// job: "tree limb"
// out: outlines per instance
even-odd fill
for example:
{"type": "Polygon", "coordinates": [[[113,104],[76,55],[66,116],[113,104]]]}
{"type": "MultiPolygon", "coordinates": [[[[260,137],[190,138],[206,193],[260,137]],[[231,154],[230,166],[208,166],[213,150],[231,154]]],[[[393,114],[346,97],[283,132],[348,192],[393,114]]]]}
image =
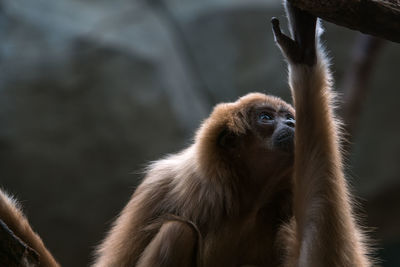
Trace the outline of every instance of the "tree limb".
{"type": "Polygon", "coordinates": [[[305,10],[323,19],[333,23],[339,25],[368,34],[374,35],[391,41],[400,43],[400,0],[321,0],[317,1],[313,0],[287,0],[301,9],[305,10]]]}

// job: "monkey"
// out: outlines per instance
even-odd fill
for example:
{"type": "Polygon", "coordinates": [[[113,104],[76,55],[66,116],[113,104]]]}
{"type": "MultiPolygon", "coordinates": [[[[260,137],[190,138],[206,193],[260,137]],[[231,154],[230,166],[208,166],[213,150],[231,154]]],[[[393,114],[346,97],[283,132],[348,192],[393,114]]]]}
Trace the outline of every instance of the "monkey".
{"type": "MultiPolygon", "coordinates": [[[[180,152],[154,162],[147,168],[145,178],[138,187],[97,250],[93,266],[97,267],[132,266],[217,267],[273,266],[292,267],[350,266],[363,267],[373,266],[367,239],[359,226],[352,208],[351,196],[344,176],[340,145],[341,141],[340,122],[334,113],[334,98],[329,62],[320,43],[319,26],[316,17],[285,2],[289,23],[290,37],[281,32],[278,18],[272,18],[272,27],[275,40],[287,61],[289,70],[289,81],[294,107],[279,98],[259,93],[252,93],[240,98],[236,102],[218,104],[197,131],[192,144],[180,152]]],[[[51,259],[39,238],[28,226],[29,236],[18,230],[18,225],[27,225],[27,221],[4,195],[1,199],[0,218],[9,218],[8,223],[26,240],[45,256],[51,259]]],[[[49,260],[49,266],[58,266],[55,260],[49,260]]]]}
{"type": "Polygon", "coordinates": [[[20,205],[17,201],[3,190],[0,189],[0,218],[9,228],[13,233],[31,248],[38,252],[40,265],[38,266],[45,267],[60,267],[59,263],[55,259],[48,249],[46,247],[41,239],[38,234],[34,232],[29,223],[27,219],[21,210],[20,205]]]}
{"type": "Polygon", "coordinates": [[[146,177],[136,190],[132,198],[124,209],[99,249],[97,258],[93,266],[101,267],[106,266],[228,266],[250,265],[269,266],[279,261],[279,256],[274,249],[278,227],[282,221],[287,221],[290,217],[290,182],[293,162],[294,110],[290,105],[278,98],[258,93],[253,93],[240,98],[237,102],[219,104],[198,130],[193,144],[179,153],[155,162],[148,168],[146,177]],[[180,219],[170,218],[170,214],[180,219]]]}
{"type": "Polygon", "coordinates": [[[334,114],[334,96],[328,60],[319,40],[318,25],[316,17],[285,2],[291,37],[282,33],[277,18],[271,20],[275,40],[287,61],[289,70],[289,81],[294,107],[280,99],[257,93],[249,94],[232,103],[218,104],[198,130],[193,144],[178,154],[169,156],[151,165],[144,180],[118,218],[97,252],[96,267],[117,266],[209,266],[351,266],[364,267],[372,265],[366,239],[357,223],[353,210],[349,190],[344,177],[340,146],[340,122],[334,114]],[[177,216],[181,220],[169,220],[167,214],[177,216]]]}

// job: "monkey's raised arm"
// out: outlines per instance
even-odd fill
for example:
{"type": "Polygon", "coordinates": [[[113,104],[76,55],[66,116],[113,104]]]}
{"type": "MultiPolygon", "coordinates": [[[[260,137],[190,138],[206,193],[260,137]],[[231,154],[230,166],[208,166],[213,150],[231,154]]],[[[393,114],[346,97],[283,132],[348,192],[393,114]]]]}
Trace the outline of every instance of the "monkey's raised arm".
{"type": "Polygon", "coordinates": [[[338,122],[333,113],[332,103],[333,95],[331,88],[331,75],[328,68],[328,63],[316,34],[317,18],[286,3],[286,11],[291,29],[292,39],[281,32],[277,18],[272,19],[273,30],[276,42],[289,62],[289,81],[296,112],[295,145],[294,190],[293,206],[295,225],[295,246],[292,252],[293,256],[285,266],[306,266],[310,267],[333,266],[370,266],[364,241],[361,233],[357,227],[352,210],[348,191],[342,168],[338,122]]]}

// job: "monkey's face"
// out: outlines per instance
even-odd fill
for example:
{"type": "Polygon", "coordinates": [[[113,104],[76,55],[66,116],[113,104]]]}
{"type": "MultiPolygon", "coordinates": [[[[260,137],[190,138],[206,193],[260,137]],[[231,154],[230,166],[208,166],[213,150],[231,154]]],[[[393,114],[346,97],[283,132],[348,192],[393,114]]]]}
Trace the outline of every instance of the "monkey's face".
{"type": "Polygon", "coordinates": [[[294,111],[293,107],[279,98],[258,93],[252,93],[242,97],[235,102],[231,103],[223,103],[216,106],[213,112],[203,125],[197,134],[196,141],[199,145],[202,160],[204,160],[203,164],[208,168],[221,159],[228,168],[249,172],[256,172],[261,177],[291,168],[294,161],[294,130],[295,126],[294,111]],[[218,146],[214,146],[215,139],[218,146]]]}
{"type": "Polygon", "coordinates": [[[272,186],[283,179],[269,179],[272,178],[278,178],[290,171],[294,161],[294,144],[295,122],[293,111],[290,105],[283,105],[281,101],[277,106],[264,98],[258,104],[254,103],[249,107],[244,115],[239,117],[248,123],[246,132],[238,135],[233,135],[225,132],[222,139],[225,150],[229,156],[229,163],[242,173],[241,177],[246,177],[246,182],[262,187],[266,185],[272,186]]]}
{"type": "Polygon", "coordinates": [[[277,171],[286,169],[293,164],[294,155],[294,144],[295,122],[293,111],[290,105],[277,105],[272,101],[266,101],[265,98],[257,104],[253,103],[242,118],[247,122],[248,127],[246,133],[236,135],[225,132],[221,135],[220,142],[228,153],[236,166],[244,165],[246,169],[256,172],[261,175],[277,171]]]}
{"type": "Polygon", "coordinates": [[[294,115],[289,109],[281,107],[276,108],[276,107],[265,104],[255,107],[251,114],[251,119],[253,122],[254,133],[260,146],[273,153],[277,153],[282,152],[292,154],[294,150],[294,136],[295,120],[294,115]]]}
{"type": "Polygon", "coordinates": [[[293,107],[279,98],[258,93],[251,93],[232,103],[224,103],[217,106],[211,115],[202,126],[196,137],[196,142],[199,146],[203,166],[208,169],[212,166],[225,166],[227,170],[238,172],[240,177],[246,177],[247,182],[253,181],[256,186],[264,186],[266,181],[270,186],[274,179],[267,179],[273,177],[278,179],[283,175],[289,175],[294,163],[294,133],[295,123],[293,107]],[[214,146],[214,139],[219,146],[214,146]],[[217,165],[217,161],[223,163],[217,165]]]}
{"type": "MultiPolygon", "coordinates": [[[[237,109],[238,111],[232,113],[237,114],[232,117],[239,119],[241,125],[246,125],[246,131],[239,134],[234,134],[229,130],[225,130],[220,134],[219,143],[231,156],[243,159],[242,155],[246,155],[245,157],[257,162],[264,159],[264,163],[270,163],[274,164],[282,160],[293,158],[294,146],[295,121],[293,107],[279,99],[263,95],[263,96],[256,95],[259,97],[253,101],[244,105],[239,102],[237,109]]],[[[246,96],[241,99],[246,100],[246,96]]]]}
{"type": "Polygon", "coordinates": [[[283,106],[269,105],[265,102],[260,105],[256,105],[250,110],[248,118],[250,122],[250,128],[246,134],[241,139],[241,143],[238,150],[241,157],[237,159],[236,164],[243,164],[244,168],[248,173],[247,177],[251,177],[260,186],[265,185],[265,182],[271,185],[280,180],[270,179],[264,179],[274,177],[278,178],[280,174],[287,173],[293,164],[294,160],[294,147],[295,119],[291,107],[287,108],[283,106]]]}

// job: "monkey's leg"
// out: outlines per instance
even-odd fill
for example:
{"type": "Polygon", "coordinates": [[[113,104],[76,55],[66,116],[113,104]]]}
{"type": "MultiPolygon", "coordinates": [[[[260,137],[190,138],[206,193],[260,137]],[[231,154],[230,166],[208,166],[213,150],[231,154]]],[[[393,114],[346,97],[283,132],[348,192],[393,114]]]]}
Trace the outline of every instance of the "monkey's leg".
{"type": "Polygon", "coordinates": [[[293,203],[295,235],[294,250],[289,254],[293,256],[287,266],[305,266],[309,267],[330,266],[370,266],[362,235],[356,225],[352,210],[348,191],[342,168],[342,162],[340,150],[339,128],[333,112],[332,104],[331,77],[323,50],[319,48],[316,33],[316,17],[293,6],[287,2],[286,9],[291,27],[292,39],[280,32],[278,19],[272,20],[275,39],[289,63],[289,81],[294,101],[296,113],[295,142],[295,164],[294,168],[293,203]]]}
{"type": "Polygon", "coordinates": [[[198,237],[196,232],[189,224],[179,221],[168,221],[163,224],[157,234],[146,248],[138,262],[137,267],[190,267],[197,266],[196,260],[197,252],[198,237]]]}

